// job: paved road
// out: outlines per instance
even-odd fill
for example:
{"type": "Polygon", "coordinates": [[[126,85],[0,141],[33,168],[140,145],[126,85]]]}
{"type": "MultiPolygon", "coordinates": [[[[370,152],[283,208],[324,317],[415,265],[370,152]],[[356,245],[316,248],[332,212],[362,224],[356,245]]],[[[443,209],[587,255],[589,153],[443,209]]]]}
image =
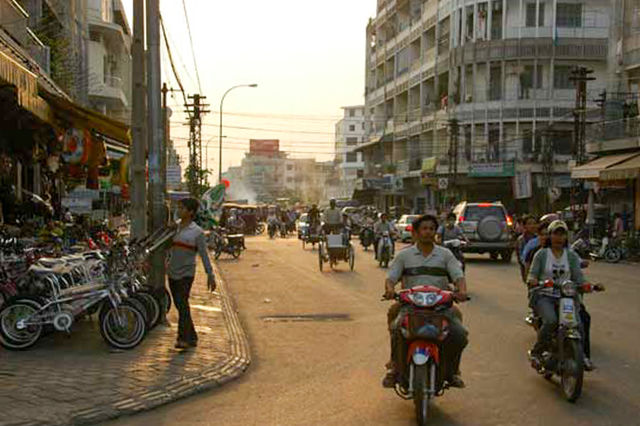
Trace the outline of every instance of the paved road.
{"type": "MultiPolygon", "coordinates": [[[[412,404],[397,398],[393,392],[381,388],[380,381],[388,352],[385,316],[387,304],[379,302],[384,274],[375,264],[370,254],[358,251],[355,272],[348,272],[347,264],[340,264],[337,271],[318,272],[316,251],[303,251],[296,239],[270,241],[261,237],[247,241],[248,250],[239,261],[222,261],[221,266],[238,303],[240,314],[250,336],[254,362],[243,379],[219,391],[203,394],[140,416],[118,421],[123,425],[205,425],[212,424],[235,425],[414,425],[412,404]],[[272,315],[318,313],[348,314],[351,320],[328,322],[268,322],[261,317],[272,315]]],[[[587,376],[582,397],[574,406],[564,401],[557,386],[545,381],[528,366],[525,353],[534,340],[534,333],[522,322],[526,307],[525,293],[515,264],[508,265],[492,262],[488,258],[472,257],[467,264],[468,279],[473,300],[462,308],[470,334],[470,344],[464,355],[462,369],[467,386],[465,390],[451,390],[435,401],[433,425],[619,425],[640,424],[640,354],[637,343],[640,320],[640,266],[597,264],[588,270],[591,280],[608,284],[608,292],[586,297],[593,319],[593,357],[599,368],[587,376]]]]}

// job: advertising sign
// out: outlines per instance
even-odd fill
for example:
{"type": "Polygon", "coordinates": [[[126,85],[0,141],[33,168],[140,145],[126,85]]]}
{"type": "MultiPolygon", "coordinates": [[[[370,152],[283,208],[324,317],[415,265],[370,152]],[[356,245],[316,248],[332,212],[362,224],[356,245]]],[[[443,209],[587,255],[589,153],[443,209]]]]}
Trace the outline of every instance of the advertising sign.
{"type": "Polygon", "coordinates": [[[89,198],[81,198],[65,197],[61,199],[63,208],[68,208],[71,213],[76,214],[90,214],[92,210],[92,200],[89,198]]]}
{"type": "Polygon", "coordinates": [[[515,199],[527,199],[532,197],[532,180],[531,171],[517,171],[513,179],[513,190],[515,199]]]}
{"type": "Polygon", "coordinates": [[[279,151],[279,139],[250,139],[250,153],[255,155],[266,156],[271,157],[276,155],[279,151]]]}
{"type": "Polygon", "coordinates": [[[515,167],[513,162],[495,162],[491,163],[480,163],[470,164],[468,176],[471,177],[513,177],[515,173],[515,167]]]}
{"type": "Polygon", "coordinates": [[[180,165],[173,165],[171,166],[167,166],[166,175],[166,183],[169,185],[180,185],[182,178],[182,170],[180,165]]]}

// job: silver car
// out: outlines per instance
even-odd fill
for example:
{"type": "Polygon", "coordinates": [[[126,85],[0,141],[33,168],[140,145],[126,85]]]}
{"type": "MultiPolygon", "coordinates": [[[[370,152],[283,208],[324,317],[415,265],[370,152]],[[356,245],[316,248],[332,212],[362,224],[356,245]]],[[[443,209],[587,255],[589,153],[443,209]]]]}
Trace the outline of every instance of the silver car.
{"type": "Polygon", "coordinates": [[[402,242],[410,242],[412,238],[412,227],[413,221],[420,217],[420,215],[402,215],[399,220],[395,224],[396,232],[402,242]]]}

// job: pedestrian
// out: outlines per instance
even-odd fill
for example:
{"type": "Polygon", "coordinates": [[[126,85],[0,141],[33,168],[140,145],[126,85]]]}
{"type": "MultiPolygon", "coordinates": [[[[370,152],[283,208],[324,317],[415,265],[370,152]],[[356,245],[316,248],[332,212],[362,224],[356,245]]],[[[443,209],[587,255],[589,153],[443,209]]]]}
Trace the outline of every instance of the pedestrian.
{"type": "Polygon", "coordinates": [[[215,290],[216,283],[207,249],[205,236],[203,230],[193,221],[199,208],[199,201],[193,198],[187,198],[179,201],[178,212],[180,219],[170,252],[168,273],[170,290],[179,315],[178,334],[175,348],[184,349],[197,346],[197,335],[192,321],[189,303],[190,291],[195,278],[196,254],[200,254],[208,279],[207,284],[210,291],[215,290]]]}

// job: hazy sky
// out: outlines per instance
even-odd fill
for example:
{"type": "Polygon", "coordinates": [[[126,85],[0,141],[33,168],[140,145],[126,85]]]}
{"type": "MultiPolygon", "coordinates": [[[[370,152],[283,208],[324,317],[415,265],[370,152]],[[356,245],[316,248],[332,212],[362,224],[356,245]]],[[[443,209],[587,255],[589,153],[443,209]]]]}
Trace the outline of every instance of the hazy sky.
{"type": "MultiPolygon", "coordinates": [[[[235,1],[213,0],[185,0],[191,27],[202,89],[213,112],[204,118],[203,143],[209,140],[208,148],[209,167],[217,176],[219,103],[222,95],[229,87],[239,84],[257,83],[259,88],[237,88],[225,98],[223,124],[223,169],[241,162],[250,138],[281,139],[281,149],[289,151],[296,157],[315,157],[320,160],[331,159],[333,150],[334,126],[342,113],[340,106],[363,104],[364,82],[365,30],[368,19],[375,15],[376,0],[325,0],[321,2],[306,0],[253,0],[235,1]],[[230,127],[267,129],[259,131],[230,127]]],[[[182,0],[161,0],[161,8],[179,75],[188,94],[198,92],[198,85],[188,35],[182,0]]],[[[171,133],[183,159],[188,151],[186,146],[187,128],[181,125],[185,117],[173,115],[171,133]]],[[[167,56],[163,51],[163,79],[173,88],[178,88],[171,73],[167,56]]],[[[171,101],[174,111],[182,109],[182,97],[177,91],[171,101]]],[[[131,24],[133,0],[123,0],[131,24]]]]}

